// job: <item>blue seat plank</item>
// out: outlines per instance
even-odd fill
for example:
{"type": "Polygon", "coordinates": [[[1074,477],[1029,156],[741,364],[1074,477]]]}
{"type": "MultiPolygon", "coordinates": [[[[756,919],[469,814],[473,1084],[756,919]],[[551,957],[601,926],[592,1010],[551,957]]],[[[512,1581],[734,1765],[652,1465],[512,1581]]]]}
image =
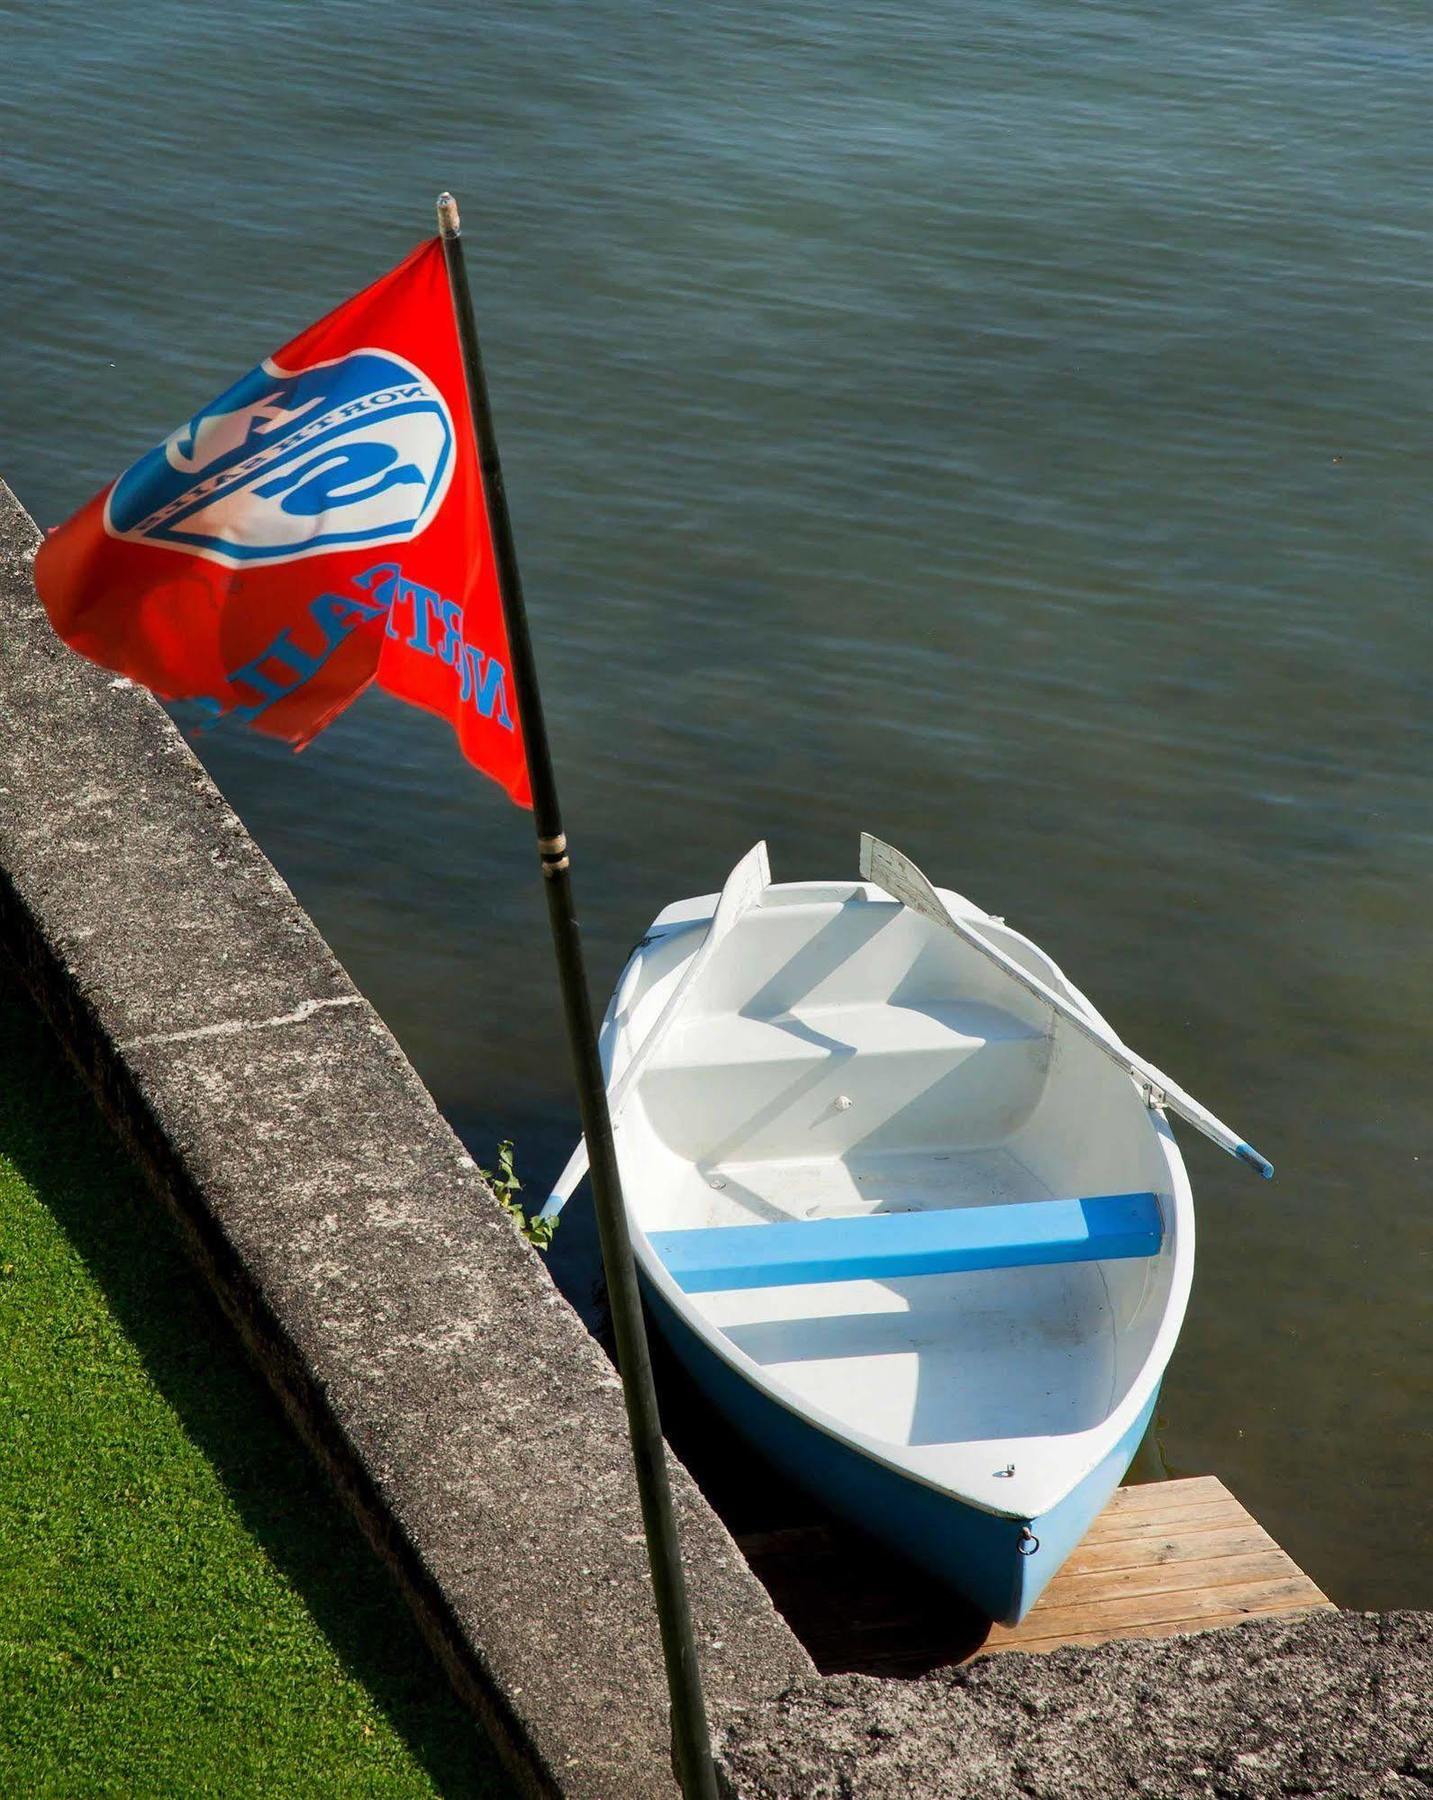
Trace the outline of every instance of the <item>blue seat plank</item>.
{"type": "Polygon", "coordinates": [[[1152,1191],[1083,1198],[740,1226],[661,1231],[648,1234],[653,1250],[680,1287],[690,1293],[859,1279],[881,1279],[1032,1265],[1154,1256],[1160,1249],[1163,1228],[1158,1200],[1152,1191]]]}

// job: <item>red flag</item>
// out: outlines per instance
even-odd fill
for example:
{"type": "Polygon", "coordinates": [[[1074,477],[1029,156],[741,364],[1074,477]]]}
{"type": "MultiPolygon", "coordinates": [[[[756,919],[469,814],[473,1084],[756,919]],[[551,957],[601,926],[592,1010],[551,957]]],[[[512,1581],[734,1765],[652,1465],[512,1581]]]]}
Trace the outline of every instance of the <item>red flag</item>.
{"type": "Polygon", "coordinates": [[[194,701],[215,718],[227,714],[301,748],[373,681],[401,699],[449,718],[465,756],[526,807],[531,801],[488,519],[441,242],[435,239],[278,351],[149,452],[44,541],[35,563],[36,584],[59,636],[81,653],[173,700],[194,701]]]}

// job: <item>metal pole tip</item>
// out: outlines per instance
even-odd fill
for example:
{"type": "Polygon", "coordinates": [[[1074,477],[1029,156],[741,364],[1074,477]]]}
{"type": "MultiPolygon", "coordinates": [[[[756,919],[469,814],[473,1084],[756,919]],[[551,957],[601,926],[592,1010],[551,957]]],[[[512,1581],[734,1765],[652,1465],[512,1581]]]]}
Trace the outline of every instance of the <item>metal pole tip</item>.
{"type": "Polygon", "coordinates": [[[460,235],[461,225],[457,202],[452,194],[446,191],[437,198],[437,213],[439,229],[442,236],[451,238],[460,235]]]}

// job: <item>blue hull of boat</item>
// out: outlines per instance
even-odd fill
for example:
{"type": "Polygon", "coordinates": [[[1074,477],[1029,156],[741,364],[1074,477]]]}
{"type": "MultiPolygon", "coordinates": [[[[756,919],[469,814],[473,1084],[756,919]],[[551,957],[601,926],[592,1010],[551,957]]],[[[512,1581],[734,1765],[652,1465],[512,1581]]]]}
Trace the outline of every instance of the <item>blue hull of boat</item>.
{"type": "Polygon", "coordinates": [[[676,1356],[714,1407],[792,1481],[812,1492],[835,1511],[937,1577],[996,1622],[1012,1626],[1023,1618],[1120,1482],[1138,1448],[1154,1410],[1159,1388],[1113,1450],[1054,1510],[1030,1520],[997,1517],[900,1474],[833,1437],[769,1398],[712,1352],[665,1301],[643,1282],[653,1317],[676,1356]],[[1033,1532],[1040,1545],[1032,1555],[1020,1553],[1022,1528],[1033,1532]]]}

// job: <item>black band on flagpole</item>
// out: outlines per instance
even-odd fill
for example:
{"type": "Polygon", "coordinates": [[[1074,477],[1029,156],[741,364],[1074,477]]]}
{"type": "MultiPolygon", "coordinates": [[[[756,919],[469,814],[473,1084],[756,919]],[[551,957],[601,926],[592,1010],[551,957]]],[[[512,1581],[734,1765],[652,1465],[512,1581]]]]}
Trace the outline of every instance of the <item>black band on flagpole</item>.
{"type": "Polygon", "coordinates": [[[437,212],[466,378],[531,788],[539,851],[590,1173],[671,1702],[674,1763],[685,1800],[717,1800],[716,1779],[637,1277],[570,882],[570,870],[515,548],[468,283],[457,203],[447,192],[438,199],[437,212]]]}

